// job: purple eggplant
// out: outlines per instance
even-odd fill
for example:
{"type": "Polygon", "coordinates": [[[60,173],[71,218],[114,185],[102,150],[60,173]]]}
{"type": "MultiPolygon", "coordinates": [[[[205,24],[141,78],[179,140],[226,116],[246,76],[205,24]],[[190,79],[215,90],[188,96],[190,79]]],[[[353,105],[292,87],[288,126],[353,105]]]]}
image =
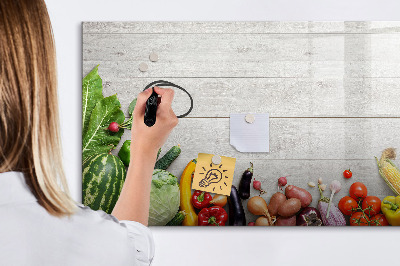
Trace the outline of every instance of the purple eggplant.
{"type": "Polygon", "coordinates": [[[245,200],[249,198],[250,196],[250,190],[251,182],[253,175],[253,164],[251,163],[250,162],[251,166],[246,170],[245,170],[240,181],[239,186],[239,196],[240,198],[245,200]]]}
{"type": "Polygon", "coordinates": [[[329,218],[326,217],[329,203],[330,199],[324,196],[323,195],[322,191],[319,185],[318,185],[320,193],[321,198],[320,199],[317,207],[320,213],[322,219],[323,225],[328,226],[344,226],[346,225],[346,221],[344,216],[340,210],[332,203],[331,202],[330,213],[329,218]]]}
{"type": "Polygon", "coordinates": [[[231,188],[231,193],[229,197],[228,196],[229,212],[229,225],[234,226],[244,226],[246,225],[246,221],[244,209],[238,192],[235,186],[233,184],[231,188]]]}
{"type": "Polygon", "coordinates": [[[316,208],[312,207],[305,207],[297,216],[296,221],[296,225],[299,226],[322,226],[322,221],[320,213],[316,208]]]}

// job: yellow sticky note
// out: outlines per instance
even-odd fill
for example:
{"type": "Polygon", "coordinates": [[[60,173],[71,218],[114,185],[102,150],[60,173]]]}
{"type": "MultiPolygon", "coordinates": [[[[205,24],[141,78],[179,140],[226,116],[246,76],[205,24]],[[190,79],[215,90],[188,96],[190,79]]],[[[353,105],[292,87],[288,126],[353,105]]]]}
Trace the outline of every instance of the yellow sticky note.
{"type": "Polygon", "coordinates": [[[208,192],[213,193],[221,194],[229,196],[231,192],[231,189],[234,173],[236,159],[229,157],[221,156],[221,160],[219,164],[215,164],[212,162],[213,154],[198,153],[198,156],[194,175],[192,185],[192,189],[194,189],[208,192]]]}

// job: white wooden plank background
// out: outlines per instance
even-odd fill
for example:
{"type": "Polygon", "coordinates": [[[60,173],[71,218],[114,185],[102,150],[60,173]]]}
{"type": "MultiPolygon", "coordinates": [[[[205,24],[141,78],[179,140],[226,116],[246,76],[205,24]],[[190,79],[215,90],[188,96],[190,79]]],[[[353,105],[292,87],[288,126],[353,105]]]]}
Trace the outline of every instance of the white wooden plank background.
{"type": "Polygon", "coordinates": [[[182,77],[307,77],[396,77],[400,75],[399,61],[400,55],[396,56],[399,45],[398,34],[269,34],[196,34],[165,34],[161,39],[159,34],[112,34],[112,38],[105,34],[87,34],[84,39],[83,58],[85,64],[93,65],[99,63],[110,70],[107,71],[118,77],[163,77],[167,78],[182,77]],[[136,68],[149,54],[152,50],[158,52],[161,60],[156,64],[152,64],[148,72],[126,71],[127,64],[136,68]]]}
{"type": "MultiPolygon", "coordinates": [[[[400,78],[348,78],[338,77],[336,78],[173,78],[168,80],[186,88],[190,88],[190,92],[197,102],[188,117],[229,117],[229,113],[240,112],[269,112],[271,117],[400,117],[400,109],[397,104],[400,97],[400,78]]],[[[133,96],[140,92],[147,84],[163,77],[149,78],[121,78],[109,73],[107,68],[100,64],[99,72],[103,79],[104,90],[108,95],[117,94],[122,106],[122,110],[126,113],[133,96]]],[[[173,108],[177,114],[186,112],[190,101],[186,94],[179,90],[175,90],[176,96],[173,104],[173,108]]],[[[88,64],[88,72],[92,66],[88,64]]]]}
{"type": "MultiPolygon", "coordinates": [[[[194,97],[195,105],[193,111],[188,118],[182,118],[163,149],[181,143],[182,153],[169,170],[179,177],[186,164],[200,152],[215,153],[238,158],[233,184],[238,184],[242,173],[252,161],[255,166],[255,174],[268,192],[266,200],[277,190],[277,177],[288,175],[289,183],[308,189],[313,195],[313,206],[317,205],[318,195],[317,189],[308,188],[307,183],[321,177],[328,183],[335,179],[342,181],[343,189],[335,198],[336,205],[342,196],[347,195],[351,182],[362,181],[368,186],[369,194],[381,197],[393,194],[378,174],[374,156],[379,156],[383,149],[392,146],[400,148],[400,22],[85,22],[83,26],[83,75],[87,74],[97,63],[103,82],[105,95],[117,94],[125,113],[130,102],[149,82],[159,79],[166,79],[187,88],[194,97]],[[238,153],[229,143],[229,113],[270,112],[270,154],[238,153]],[[350,180],[343,180],[342,171],[351,167],[355,176],[350,180]],[[151,51],[157,52],[160,59],[154,63],[147,60],[151,51]],[[138,65],[142,62],[149,64],[149,71],[143,73],[138,70],[138,65]]],[[[177,91],[173,107],[177,114],[184,113],[189,102],[183,93],[177,91]]],[[[125,139],[130,139],[130,132],[125,132],[121,145],[125,139]]],[[[248,221],[256,219],[247,212],[248,221]]]]}
{"type": "Polygon", "coordinates": [[[283,21],[249,22],[242,21],[228,22],[163,22],[150,21],[146,22],[83,22],[83,33],[105,33],[109,34],[118,33],[134,34],[141,33],[159,33],[164,34],[185,33],[189,34],[198,33],[217,33],[221,34],[232,33],[240,34],[249,33],[269,34],[278,33],[371,33],[387,33],[400,32],[400,23],[397,21],[375,21],[361,22],[349,21],[343,22],[339,21],[323,22],[318,21],[314,22],[307,21],[287,22],[283,21]]]}

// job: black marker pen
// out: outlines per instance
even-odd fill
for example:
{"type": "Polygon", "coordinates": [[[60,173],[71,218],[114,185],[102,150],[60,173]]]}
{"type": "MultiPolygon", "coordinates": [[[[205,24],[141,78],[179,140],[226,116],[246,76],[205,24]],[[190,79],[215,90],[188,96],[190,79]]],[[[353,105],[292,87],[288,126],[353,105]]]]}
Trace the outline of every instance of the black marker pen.
{"type": "Polygon", "coordinates": [[[144,122],[148,127],[152,127],[156,122],[156,116],[158,104],[158,95],[154,90],[154,86],[152,89],[153,91],[149,98],[147,99],[144,117],[144,122]]]}

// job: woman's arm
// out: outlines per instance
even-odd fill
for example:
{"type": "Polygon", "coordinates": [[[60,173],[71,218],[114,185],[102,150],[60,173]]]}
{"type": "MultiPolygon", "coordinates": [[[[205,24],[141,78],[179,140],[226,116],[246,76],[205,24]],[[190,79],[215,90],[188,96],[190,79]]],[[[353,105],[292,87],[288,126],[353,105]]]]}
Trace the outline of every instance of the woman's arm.
{"type": "Polygon", "coordinates": [[[158,150],[165,142],[169,134],[179,121],[171,108],[171,104],[174,96],[174,91],[171,89],[163,89],[155,87],[155,92],[161,96],[161,102],[158,107],[156,123],[151,127],[147,127],[144,123],[144,116],[146,101],[152,92],[151,88],[139,94],[133,116],[132,135],[130,164],[128,170],[126,179],[120,196],[111,214],[120,220],[130,220],[139,222],[147,226],[149,213],[151,180],[158,150]]]}

